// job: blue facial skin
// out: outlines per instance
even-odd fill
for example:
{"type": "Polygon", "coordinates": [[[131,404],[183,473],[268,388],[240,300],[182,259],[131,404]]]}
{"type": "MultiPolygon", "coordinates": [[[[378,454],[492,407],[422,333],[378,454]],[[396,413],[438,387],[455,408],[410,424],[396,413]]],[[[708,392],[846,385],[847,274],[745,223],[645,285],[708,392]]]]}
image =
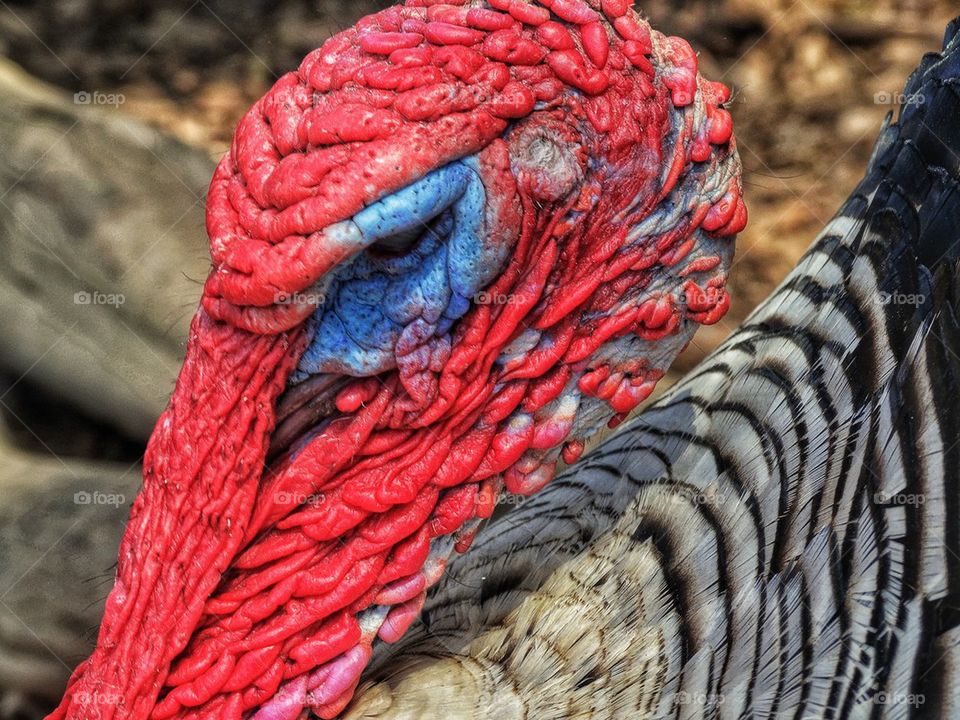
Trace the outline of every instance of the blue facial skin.
{"type": "Polygon", "coordinates": [[[397,367],[397,345],[406,328],[405,344],[416,335],[415,345],[428,347],[446,336],[453,324],[467,312],[476,294],[499,275],[510,248],[492,245],[486,230],[486,196],[475,158],[469,157],[434,171],[417,182],[370,205],[353,217],[369,247],[334,272],[325,294],[325,300],[312,317],[312,339],[299,364],[293,382],[301,381],[310,375],[329,372],[355,376],[371,376],[397,367]]]}

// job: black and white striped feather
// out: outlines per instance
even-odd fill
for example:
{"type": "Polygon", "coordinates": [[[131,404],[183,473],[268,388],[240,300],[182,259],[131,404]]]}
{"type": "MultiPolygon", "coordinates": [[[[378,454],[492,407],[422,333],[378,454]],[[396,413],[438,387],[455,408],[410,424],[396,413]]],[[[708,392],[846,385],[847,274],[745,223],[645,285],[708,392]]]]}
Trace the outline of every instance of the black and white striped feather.
{"type": "Polygon", "coordinates": [[[394,648],[381,647],[348,718],[552,719],[571,718],[865,718],[960,718],[960,82],[960,20],[949,26],[943,53],[928,56],[907,84],[901,118],[885,126],[864,180],[784,283],[721,348],[666,396],[545,490],[485,529],[428,603],[423,622],[394,648]]]}

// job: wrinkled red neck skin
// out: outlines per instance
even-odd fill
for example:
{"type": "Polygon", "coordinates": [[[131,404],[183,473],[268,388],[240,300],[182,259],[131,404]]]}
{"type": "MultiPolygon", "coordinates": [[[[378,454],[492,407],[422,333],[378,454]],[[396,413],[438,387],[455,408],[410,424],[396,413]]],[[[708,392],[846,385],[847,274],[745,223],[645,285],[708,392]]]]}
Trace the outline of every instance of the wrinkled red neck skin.
{"type": "Polygon", "coordinates": [[[206,602],[240,548],[251,517],[271,432],[275,425],[275,403],[306,344],[302,327],[278,335],[259,336],[213,321],[201,310],[193,320],[186,357],[170,404],[159,420],[145,453],[143,487],[134,504],[120,548],[115,587],[109,594],[95,652],[75,671],[63,702],[50,718],[146,718],[150,714],[173,659],[182,651],[199,621],[206,602]]]}
{"type": "MultiPolygon", "coordinates": [[[[187,353],[170,404],[159,420],[145,454],[143,489],[135,501],[119,553],[116,582],[108,598],[96,650],[72,675],[62,704],[49,718],[149,718],[175,661],[209,612],[237,609],[229,597],[237,582],[220,589],[213,608],[209,605],[224,573],[248,544],[299,503],[275,502],[276,497],[294,498],[328,491],[335,478],[339,493],[356,476],[366,485],[383,479],[364,470],[387,459],[426,460],[432,467],[410,478],[424,481],[443,467],[443,486],[456,486],[476,469],[498,426],[465,439],[457,450],[450,451],[457,434],[428,427],[404,432],[382,426],[397,423],[406,412],[395,413],[391,424],[390,407],[402,395],[396,373],[382,384],[359,381],[341,395],[365,394],[365,408],[337,419],[293,461],[286,457],[264,472],[271,433],[275,429],[277,400],[307,343],[304,325],[276,335],[256,335],[212,319],[201,309],[192,323],[187,353]],[[382,431],[370,442],[375,427],[382,431]]],[[[468,369],[481,357],[486,359],[441,398],[430,414],[444,416],[461,385],[473,385],[473,398],[448,420],[448,426],[472,427],[484,409],[502,416],[509,407],[487,408],[496,377],[475,383],[479,371],[489,372],[503,343],[524,315],[520,311],[488,337],[489,311],[469,322],[463,332],[465,341],[450,362],[468,369]]],[[[418,542],[455,531],[474,511],[478,487],[473,485],[437,506],[439,487],[402,509],[406,525],[424,524],[432,512],[434,522],[427,533],[414,533],[418,542]]],[[[321,557],[333,539],[360,523],[362,516],[344,510],[343,504],[330,504],[323,512],[293,520],[293,528],[305,524],[313,531],[301,536],[321,557]]],[[[382,560],[362,566],[360,575],[342,585],[347,592],[333,597],[326,611],[314,607],[319,618],[345,606],[357,611],[372,601],[369,583],[385,565],[382,560]]],[[[550,241],[532,281],[541,290],[556,255],[555,240],[550,241]]],[[[261,552],[271,555],[291,537],[276,531],[261,542],[261,552]]],[[[531,251],[532,227],[526,226],[518,252],[523,262],[531,251]]],[[[409,497],[392,497],[386,486],[380,511],[409,497]]],[[[515,282],[516,273],[506,272],[498,286],[506,293],[515,282]]],[[[486,460],[504,466],[517,454],[507,449],[507,455],[486,460]]],[[[231,717],[226,708],[213,708],[204,717],[231,717]]],[[[277,689],[267,685],[255,700],[268,699],[277,689]]],[[[417,489],[395,487],[394,493],[407,496],[417,489]]],[[[491,477],[496,467],[475,474],[491,477]]],[[[531,302],[540,295],[527,286],[531,302]]]]}
{"type": "MultiPolygon", "coordinates": [[[[671,39],[668,52],[680,58],[668,80],[654,88],[647,44],[631,39],[636,71],[614,54],[633,96],[619,88],[564,109],[582,125],[605,129],[594,138],[616,171],[609,178],[602,169],[579,193],[551,205],[519,186],[520,230],[511,259],[488,293],[511,301],[474,306],[458,324],[450,352],[435,369],[427,403],[412,404],[398,373],[351,381],[336,398],[337,417],[294,454],[283,455],[264,470],[279,397],[308,340],[303,322],[310,308],[263,306],[278,281],[300,283],[282,290],[301,291],[342,259],[296,224],[309,219],[319,228],[353,210],[326,206],[272,213],[263,238],[234,239],[236,225],[265,226],[267,211],[248,198],[230,203],[244,163],[252,176],[272,160],[264,119],[255,111],[242,123],[233,156],[215,176],[208,219],[215,263],[170,406],[161,417],[145,456],[144,483],[121,546],[116,586],[110,595],[95,652],[75,673],[55,719],[236,718],[272,699],[288,684],[370,638],[363,635],[356,617],[371,605],[408,606],[424,597],[399,597],[394,586],[422,571],[433,539],[453,534],[458,549],[467,549],[472,531],[456,534],[472,519],[489,517],[501,488],[530,494],[552,477],[561,445],[569,462],[583,449],[568,420],[546,412],[564,391],[603,400],[620,416],[647,396],[663,372],[640,363],[589,365],[603,343],[631,334],[648,340],[669,337],[683,319],[714,323],[728,308],[721,257],[698,257],[691,236],[701,228],[721,239],[735,234],[746,220],[736,177],[722,201],[700,202],[680,226],[623,250],[627,231],[682,182],[681,173],[690,163],[718,162],[732,152],[725,88],[698,80],[693,50],[671,39]],[[680,309],[671,294],[643,296],[656,268],[686,264],[700,299],[680,309]],[[693,127],[692,113],[666,157],[663,146],[672,104],[689,103],[698,91],[711,109],[706,127],[693,127]],[[506,346],[529,326],[549,341],[503,365],[497,363],[506,346]],[[273,253],[298,259],[296,274],[269,259],[273,253]],[[626,219],[616,212],[638,196],[644,199],[626,219]],[[612,120],[626,109],[639,116],[634,124],[612,120]],[[571,210],[585,215],[570,223],[571,210]]],[[[508,123],[482,107],[397,131],[400,142],[375,141],[386,156],[426,137],[428,157],[399,168],[385,192],[408,183],[457,150],[503,152],[492,140],[508,123]]],[[[277,83],[293,100],[273,103],[274,111],[311,103],[302,76],[277,83]]],[[[353,685],[330,697],[318,691],[312,711],[333,718],[349,700],[353,685]]],[[[382,638],[391,642],[416,616],[407,611],[382,638]]],[[[362,172],[357,160],[330,174],[362,172]]],[[[627,34],[649,33],[632,18],[627,34]]],[[[543,84],[561,85],[546,67],[543,84]]],[[[364,200],[345,192],[337,202],[364,200]]],[[[303,67],[321,68],[317,55],[303,67]]],[[[494,112],[514,112],[501,101],[494,112]]]]}
{"type": "MultiPolygon", "coordinates": [[[[527,297],[512,306],[484,306],[465,319],[436,402],[418,415],[415,429],[396,372],[382,382],[356,380],[340,396],[364,401],[361,409],[343,414],[292,459],[288,454],[265,470],[265,460],[276,421],[276,404],[308,341],[304,325],[276,335],[257,335],[214,320],[201,309],[193,321],[186,357],[169,406],[159,420],[145,455],[143,488],[134,505],[120,549],[115,587],[108,597],[96,650],[73,674],[62,704],[49,718],[141,718],[169,716],[156,702],[171,675],[171,667],[187,646],[222,639],[210,619],[237,611],[249,597],[243,569],[259,570],[263,560],[310,547],[313,558],[329,560],[337,538],[364,523],[367,537],[385,536],[382,548],[355,547],[337,557],[333,574],[304,575],[314,591],[330,594],[311,609],[318,621],[333,615],[338,624],[370,604],[379,588],[414,569],[428,540],[454,532],[472,515],[490,516],[499,490],[498,474],[514,462],[526,445],[497,426],[523,399],[518,386],[492,404],[493,390],[504,374],[493,372],[494,360],[539,297],[556,260],[557,238],[531,222],[537,214],[528,211],[515,257],[491,292],[527,297]],[[325,506],[294,513],[297,498],[327,493],[325,506]],[[406,546],[387,559],[398,522],[405,527],[406,546]],[[220,576],[233,565],[242,574],[224,586],[220,576]],[[382,517],[358,513],[348,501],[358,501],[382,517]],[[458,488],[469,477],[487,479],[483,490],[477,482],[458,488]],[[377,533],[374,525],[393,526],[391,533],[377,533]],[[436,481],[428,492],[420,493],[426,480],[436,481]],[[487,421],[482,431],[474,429],[485,413],[487,421]],[[439,497],[445,487],[458,490],[439,497]]],[[[244,707],[267,700],[278,690],[279,678],[246,695],[244,707]]],[[[233,717],[237,709],[222,704],[206,708],[204,718],[233,717]]],[[[325,716],[336,714],[342,707],[328,708],[325,716]]]]}

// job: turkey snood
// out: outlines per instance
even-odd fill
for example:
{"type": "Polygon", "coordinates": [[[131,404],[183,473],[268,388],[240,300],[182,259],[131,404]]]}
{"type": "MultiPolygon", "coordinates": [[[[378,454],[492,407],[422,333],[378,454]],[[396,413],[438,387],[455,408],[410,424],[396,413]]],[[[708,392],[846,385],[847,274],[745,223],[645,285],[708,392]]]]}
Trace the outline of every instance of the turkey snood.
{"type": "Polygon", "coordinates": [[[716,323],[730,304],[724,285],[736,234],[746,218],[725,87],[702,79],[689,43],[654,32],[623,0],[492,0],[439,4],[420,0],[373,15],[329,40],[274,86],[245,116],[210,186],[207,226],[213,263],[174,394],[149,443],[142,491],[133,508],[95,651],[76,671],[54,719],[243,718],[294,720],[308,712],[331,719],[348,703],[376,640],[392,642],[405,633],[453,551],[465,551],[502,491],[530,495],[551,480],[558,462],[576,461],[585,440],[604,423],[614,425],[647,396],[699,324],[716,323]]]}

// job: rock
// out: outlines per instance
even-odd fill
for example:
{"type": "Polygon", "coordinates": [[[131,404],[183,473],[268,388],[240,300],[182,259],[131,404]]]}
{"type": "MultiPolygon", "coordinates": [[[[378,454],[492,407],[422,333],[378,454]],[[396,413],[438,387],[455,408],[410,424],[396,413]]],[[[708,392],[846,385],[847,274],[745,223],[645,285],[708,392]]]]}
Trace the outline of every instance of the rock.
{"type": "Polygon", "coordinates": [[[208,266],[203,214],[205,193],[214,165],[206,153],[187,146],[119,113],[116,107],[124,101],[123,94],[92,92],[71,97],[45,86],[7,61],[0,64],[0,198],[0,364],[16,376],[29,373],[30,379],[74,402],[91,416],[111,422],[132,437],[145,437],[165,404],[181,360],[182,345],[208,266]]]}

